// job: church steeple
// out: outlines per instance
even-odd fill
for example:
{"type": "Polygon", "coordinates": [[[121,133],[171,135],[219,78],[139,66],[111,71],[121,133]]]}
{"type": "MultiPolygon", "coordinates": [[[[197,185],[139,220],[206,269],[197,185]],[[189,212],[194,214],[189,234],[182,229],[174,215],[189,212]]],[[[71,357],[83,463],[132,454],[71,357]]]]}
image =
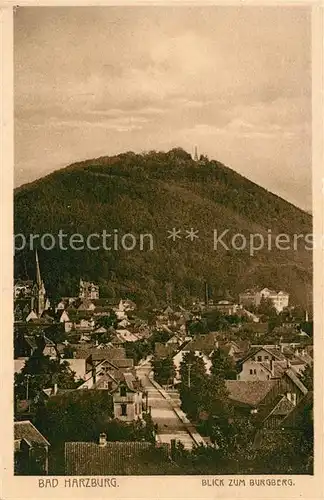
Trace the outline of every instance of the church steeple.
{"type": "Polygon", "coordinates": [[[41,278],[39,262],[37,248],[36,250],[35,256],[36,262],[36,283],[39,288],[41,287],[42,282],[41,278]]]}
{"type": "Polygon", "coordinates": [[[198,162],[198,155],[197,146],[195,146],[194,161],[198,162]]]}
{"type": "Polygon", "coordinates": [[[45,309],[46,305],[46,292],[44,283],[41,277],[40,268],[37,249],[35,253],[36,268],[35,279],[34,292],[34,296],[36,304],[36,311],[39,317],[40,317],[45,309]]]}

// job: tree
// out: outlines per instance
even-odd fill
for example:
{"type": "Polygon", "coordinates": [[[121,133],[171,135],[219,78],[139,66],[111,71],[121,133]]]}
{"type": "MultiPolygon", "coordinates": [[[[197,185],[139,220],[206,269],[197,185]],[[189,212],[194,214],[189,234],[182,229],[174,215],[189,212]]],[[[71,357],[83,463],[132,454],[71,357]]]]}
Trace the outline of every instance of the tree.
{"type": "Polygon", "coordinates": [[[237,372],[236,373],[235,364],[232,358],[224,353],[221,349],[216,349],[213,353],[211,357],[212,365],[211,369],[211,373],[218,378],[223,379],[235,380],[237,372]]]}
{"type": "Polygon", "coordinates": [[[103,327],[107,329],[111,327],[116,328],[118,323],[116,313],[112,310],[110,311],[109,311],[108,315],[103,316],[99,317],[96,323],[96,326],[99,327],[103,327]]]}
{"type": "Polygon", "coordinates": [[[54,442],[58,444],[65,441],[86,441],[97,440],[100,433],[113,416],[113,408],[112,397],[108,391],[102,390],[77,390],[57,395],[50,398],[45,405],[40,405],[37,411],[36,418],[37,426],[44,435],[48,437],[49,442],[54,442]]]}
{"type": "Polygon", "coordinates": [[[197,355],[193,352],[190,351],[185,353],[182,360],[180,364],[180,370],[181,384],[190,387],[196,385],[204,379],[206,375],[206,370],[205,363],[202,357],[197,355]]]}
{"type": "Polygon", "coordinates": [[[173,359],[170,357],[159,359],[153,359],[153,365],[154,377],[157,382],[162,385],[172,384],[175,376],[175,368],[173,363],[173,359]]]}
{"type": "Polygon", "coordinates": [[[64,329],[64,327],[63,323],[59,323],[61,324],[54,324],[46,328],[45,333],[47,338],[48,338],[54,342],[55,344],[62,343],[67,339],[67,335],[64,329]]]}
{"type": "Polygon", "coordinates": [[[180,365],[180,375],[181,379],[180,390],[181,408],[188,414],[189,418],[197,419],[200,410],[200,406],[199,404],[201,388],[206,375],[206,367],[203,358],[192,352],[186,352],[180,365]]]}
{"type": "Polygon", "coordinates": [[[306,333],[307,333],[308,336],[312,338],[313,336],[313,321],[309,322],[304,321],[300,323],[300,330],[301,330],[306,333]]]}
{"type": "Polygon", "coordinates": [[[188,321],[187,324],[187,331],[188,329],[190,335],[195,336],[195,335],[204,334],[208,333],[208,329],[207,324],[205,320],[196,320],[194,321],[188,321]]]}
{"type": "Polygon", "coordinates": [[[261,299],[260,303],[257,309],[258,314],[265,316],[268,318],[276,318],[277,316],[277,312],[275,308],[271,299],[270,298],[266,298],[262,296],[261,299]]]}
{"type": "Polygon", "coordinates": [[[148,340],[149,346],[150,344],[150,349],[151,353],[153,353],[155,348],[155,343],[160,343],[165,344],[171,337],[172,335],[173,334],[163,330],[154,330],[148,340]]]}
{"type": "Polygon", "coordinates": [[[203,412],[208,415],[208,419],[215,420],[223,419],[226,414],[227,416],[227,406],[228,408],[227,399],[228,391],[227,391],[224,378],[218,376],[212,375],[204,378],[200,389],[198,402],[199,406],[199,411],[203,412]]]}
{"type": "Polygon", "coordinates": [[[204,315],[205,324],[208,331],[219,330],[223,330],[227,328],[228,326],[228,322],[225,316],[221,312],[216,309],[209,312],[204,315]]]}
{"type": "Polygon", "coordinates": [[[14,389],[16,398],[21,399],[34,399],[43,389],[51,387],[56,383],[62,388],[74,388],[78,385],[74,378],[75,372],[71,371],[67,362],[62,362],[58,359],[52,359],[48,356],[44,356],[40,351],[36,351],[27,361],[21,372],[15,375],[14,389]]]}
{"type": "Polygon", "coordinates": [[[115,290],[115,289],[112,282],[110,282],[101,286],[100,287],[100,296],[103,298],[112,298],[114,299],[116,295],[115,290]]]}
{"type": "Polygon", "coordinates": [[[134,360],[134,364],[137,365],[141,359],[143,359],[147,357],[152,351],[149,343],[145,340],[137,340],[139,341],[131,342],[126,342],[122,345],[125,347],[126,353],[126,357],[134,360]]]}
{"type": "Polygon", "coordinates": [[[254,465],[254,471],[258,474],[296,474],[307,473],[308,461],[308,457],[303,454],[301,446],[303,442],[302,433],[294,429],[281,431],[281,430],[264,432],[262,436],[262,446],[259,450],[254,465]]]}

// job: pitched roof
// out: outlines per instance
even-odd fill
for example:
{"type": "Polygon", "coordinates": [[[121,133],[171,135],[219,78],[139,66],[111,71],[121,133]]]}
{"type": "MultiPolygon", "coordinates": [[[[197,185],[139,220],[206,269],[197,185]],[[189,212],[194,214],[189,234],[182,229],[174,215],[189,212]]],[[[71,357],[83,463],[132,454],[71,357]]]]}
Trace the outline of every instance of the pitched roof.
{"type": "Polygon", "coordinates": [[[186,351],[197,351],[206,352],[210,353],[216,347],[216,343],[217,339],[215,335],[211,333],[208,334],[202,335],[200,335],[195,337],[181,350],[186,351]]]}
{"type": "Polygon", "coordinates": [[[53,387],[49,387],[51,388],[46,388],[42,390],[42,393],[49,397],[57,395],[60,395],[65,394],[69,392],[75,391],[75,389],[71,389],[57,388],[56,393],[53,387]]]}
{"type": "Polygon", "coordinates": [[[284,417],[288,415],[295,407],[293,403],[288,399],[286,395],[281,394],[277,394],[277,396],[262,408],[262,410],[259,414],[258,419],[260,423],[263,423],[269,418],[273,415],[275,416],[284,417]]]}
{"type": "Polygon", "coordinates": [[[50,444],[42,434],[38,430],[28,419],[24,421],[20,421],[14,422],[14,440],[20,440],[25,439],[28,443],[33,444],[33,443],[45,445],[49,446],[50,444]]]}
{"type": "Polygon", "coordinates": [[[167,344],[165,345],[161,343],[157,342],[154,347],[154,353],[158,358],[162,358],[166,357],[171,356],[174,354],[175,349],[173,344],[167,344]]]}
{"type": "Polygon", "coordinates": [[[228,398],[231,400],[244,405],[253,406],[257,406],[265,397],[271,389],[278,383],[274,380],[262,381],[252,381],[230,380],[225,380],[226,387],[229,392],[228,398]]]}
{"type": "Polygon", "coordinates": [[[263,362],[259,364],[261,365],[267,370],[271,373],[274,378],[281,378],[287,369],[287,366],[285,362],[284,366],[281,362],[273,362],[273,366],[271,370],[271,366],[270,362],[263,362]]]}
{"type": "Polygon", "coordinates": [[[138,337],[132,333],[128,330],[124,329],[117,329],[116,331],[116,335],[119,340],[123,342],[133,342],[138,340],[138,337]]]}
{"type": "Polygon", "coordinates": [[[89,350],[89,354],[91,355],[93,361],[94,360],[100,360],[107,359],[111,360],[118,359],[126,359],[126,356],[125,349],[121,347],[112,347],[114,348],[100,349],[93,348],[89,350]]]}
{"type": "Polygon", "coordinates": [[[118,304],[119,301],[114,299],[102,298],[98,298],[100,299],[91,299],[91,300],[95,306],[102,307],[111,307],[118,304]]]}
{"type": "Polygon", "coordinates": [[[84,347],[81,349],[77,349],[75,352],[75,358],[78,359],[86,359],[91,355],[89,347],[88,349],[84,347]]]}
{"type": "Polygon", "coordinates": [[[111,306],[98,306],[96,305],[94,310],[94,314],[104,313],[108,313],[105,315],[110,316],[111,306]]]}
{"type": "Polygon", "coordinates": [[[93,317],[93,311],[91,310],[87,310],[77,309],[79,310],[72,309],[70,309],[63,311],[67,313],[70,320],[71,321],[79,321],[82,319],[86,319],[91,320],[93,317]]]}
{"type": "Polygon", "coordinates": [[[283,396],[280,401],[276,404],[271,414],[281,416],[289,415],[287,414],[294,409],[295,405],[290,401],[288,399],[286,396],[283,396]]]}
{"type": "Polygon", "coordinates": [[[267,352],[268,353],[274,358],[279,361],[283,361],[287,360],[283,353],[281,353],[280,349],[279,349],[261,345],[256,347],[252,347],[243,360],[242,359],[243,362],[249,359],[254,356],[259,352],[262,350],[267,352]]]}
{"type": "Polygon", "coordinates": [[[132,373],[123,373],[123,377],[125,381],[127,386],[131,391],[135,391],[136,389],[134,387],[135,378],[132,373]]]}
{"type": "Polygon", "coordinates": [[[308,391],[308,390],[301,381],[296,374],[292,369],[288,369],[287,371],[286,369],[286,375],[291,379],[304,395],[306,395],[308,391]]]}
{"type": "Polygon", "coordinates": [[[288,415],[287,415],[282,423],[283,427],[297,427],[302,424],[304,415],[306,410],[312,410],[313,406],[313,391],[308,391],[306,395],[305,395],[288,415]]]}
{"type": "Polygon", "coordinates": [[[152,444],[148,442],[134,442],[109,442],[104,446],[100,446],[96,443],[84,442],[69,442],[65,443],[65,474],[70,475],[127,475],[136,473],[140,466],[139,459],[145,452],[151,449],[152,444]]]}
{"type": "Polygon", "coordinates": [[[94,306],[93,302],[89,299],[85,298],[81,300],[81,302],[78,307],[78,310],[89,310],[90,306],[94,306]]]}
{"type": "Polygon", "coordinates": [[[37,349],[38,347],[37,341],[36,341],[35,337],[31,336],[24,335],[26,336],[24,337],[27,344],[33,349],[37,349]]]}
{"type": "Polygon", "coordinates": [[[130,358],[125,358],[127,359],[114,359],[113,362],[115,366],[121,369],[122,368],[133,368],[134,366],[134,360],[130,358]]]}

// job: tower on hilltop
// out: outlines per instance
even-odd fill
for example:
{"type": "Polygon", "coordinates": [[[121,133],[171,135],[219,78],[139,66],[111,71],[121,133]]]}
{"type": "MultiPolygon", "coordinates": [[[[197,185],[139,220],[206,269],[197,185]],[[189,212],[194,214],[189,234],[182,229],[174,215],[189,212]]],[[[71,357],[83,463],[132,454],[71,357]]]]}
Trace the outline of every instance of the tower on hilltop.
{"type": "Polygon", "coordinates": [[[198,155],[197,146],[195,146],[194,161],[197,162],[198,162],[198,155]]]}

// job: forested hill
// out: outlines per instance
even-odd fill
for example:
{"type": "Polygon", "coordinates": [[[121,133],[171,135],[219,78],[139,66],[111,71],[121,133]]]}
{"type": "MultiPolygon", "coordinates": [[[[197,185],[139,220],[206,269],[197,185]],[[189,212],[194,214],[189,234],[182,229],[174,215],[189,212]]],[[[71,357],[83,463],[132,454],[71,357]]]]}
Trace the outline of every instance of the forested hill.
{"type": "MultiPolygon", "coordinates": [[[[274,237],[280,233],[303,234],[312,232],[312,217],[286,201],[255,184],[217,161],[201,158],[200,162],[194,162],[189,154],[181,149],[174,149],[167,153],[153,152],[143,154],[127,153],[111,157],[104,157],[75,164],[17,189],[15,193],[15,234],[36,234],[52,233],[55,237],[60,229],[68,234],[79,233],[85,237],[91,233],[113,232],[116,228],[120,236],[129,232],[137,236],[142,233],[153,234],[154,250],[140,250],[138,245],[132,250],[60,250],[56,248],[50,251],[38,250],[45,284],[52,294],[73,293],[80,276],[100,283],[102,292],[108,296],[128,296],[140,302],[154,304],[166,299],[166,290],[173,290],[173,300],[184,300],[193,296],[203,296],[203,282],[208,281],[217,296],[227,289],[234,295],[243,289],[255,285],[268,286],[289,291],[296,300],[304,304],[306,287],[312,282],[311,253],[301,241],[297,250],[280,250],[264,248],[251,257],[249,247],[244,250],[236,250],[230,246],[231,237],[236,233],[244,234],[261,233],[267,239],[270,233],[274,237]],[[216,228],[218,235],[228,228],[228,233],[224,238],[229,250],[219,244],[216,251],[213,244],[213,232],[216,228]],[[169,240],[167,230],[181,229],[181,239],[169,240]],[[190,240],[184,231],[192,228],[198,231],[199,239],[190,240]]],[[[34,277],[34,261],[32,251],[19,251],[15,258],[15,272],[17,277],[34,277]]]]}

